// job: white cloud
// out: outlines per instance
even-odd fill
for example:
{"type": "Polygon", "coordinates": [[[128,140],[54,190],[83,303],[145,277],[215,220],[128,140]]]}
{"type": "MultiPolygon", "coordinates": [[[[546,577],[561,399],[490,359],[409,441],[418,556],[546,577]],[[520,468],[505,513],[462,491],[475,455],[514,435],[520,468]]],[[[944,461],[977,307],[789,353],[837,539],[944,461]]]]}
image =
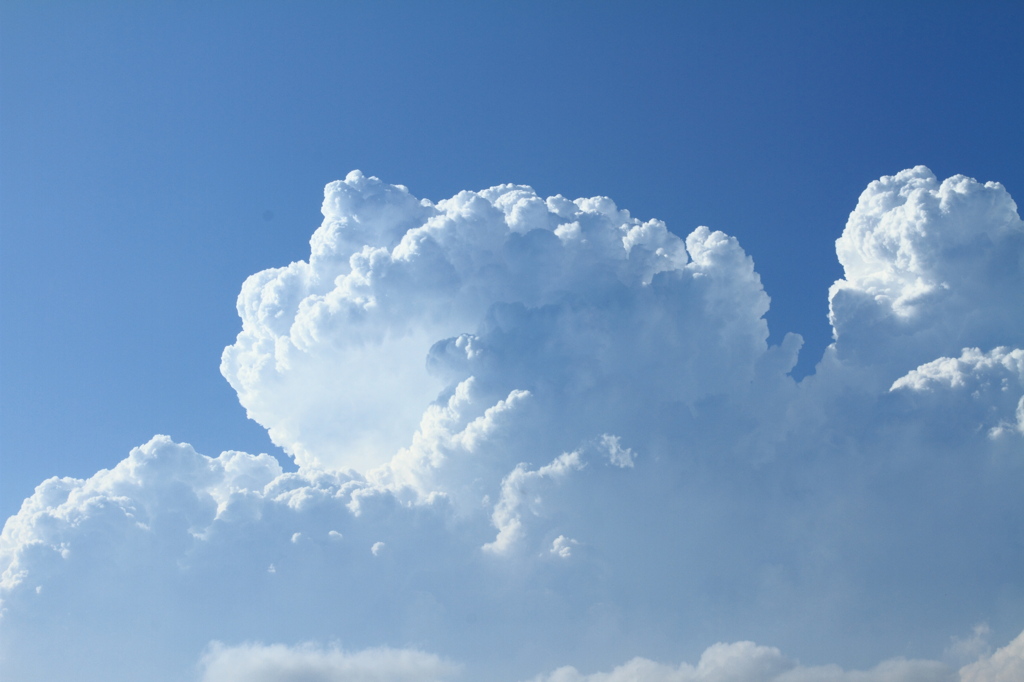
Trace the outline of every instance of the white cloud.
{"type": "Polygon", "coordinates": [[[676,666],[660,663],[644,658],[635,658],[607,672],[583,674],[572,667],[563,667],[549,674],[536,677],[533,682],[877,682],[955,682],[956,673],[944,664],[936,661],[895,659],[883,662],[870,670],[862,671],[847,671],[835,665],[819,666],[803,666],[783,656],[777,648],[758,645],[748,641],[727,644],[718,643],[705,650],[696,666],[685,663],[676,666]]]}
{"type": "Polygon", "coordinates": [[[968,346],[991,348],[1004,345],[1024,346],[1024,317],[1017,312],[1024,308],[1024,272],[1019,261],[1024,250],[1024,227],[1011,197],[998,182],[981,183],[960,175],[939,182],[927,168],[920,166],[871,183],[862,195],[835,247],[845,276],[830,289],[830,317],[836,334],[839,357],[865,367],[875,365],[886,367],[889,381],[918,365],[940,356],[949,356],[968,346]]]}
{"type": "Polygon", "coordinates": [[[909,391],[919,394],[930,394],[930,412],[942,414],[945,419],[967,416],[974,421],[970,426],[984,427],[992,438],[1024,434],[1024,350],[999,347],[985,354],[979,348],[965,348],[959,358],[942,357],[920,366],[894,382],[890,391],[909,391]],[[946,403],[945,409],[940,408],[940,403],[946,403]]]}
{"type": "Polygon", "coordinates": [[[277,460],[265,454],[256,456],[235,452],[225,452],[215,459],[198,454],[187,444],[175,444],[165,436],[156,436],[148,443],[132,450],[128,457],[111,470],[103,470],[86,480],[54,477],[43,482],[23,504],[19,513],[7,520],[0,536],[0,588],[10,590],[18,586],[28,574],[26,564],[45,555],[67,561],[98,532],[101,540],[110,533],[141,539],[172,532],[184,540],[203,537],[218,518],[254,514],[251,499],[283,472],[277,460]],[[174,516],[174,529],[167,527],[167,516],[174,516]]]}
{"type": "Polygon", "coordinates": [[[495,444],[514,421],[516,414],[531,397],[528,391],[514,390],[494,404],[480,397],[474,377],[470,377],[457,385],[446,402],[428,406],[410,445],[400,450],[389,463],[368,472],[367,478],[374,486],[355,493],[353,508],[357,511],[361,496],[377,494],[381,490],[388,490],[403,498],[428,503],[439,495],[444,495],[461,506],[483,494],[480,488],[480,479],[503,465],[503,458],[495,452],[495,444]]]}
{"type": "MultiPolygon", "coordinates": [[[[532,682],[1015,682],[1024,674],[1024,632],[1013,641],[989,656],[986,652],[958,672],[940,661],[924,660],[889,659],[867,670],[846,670],[836,665],[806,666],[786,657],[775,647],[763,646],[747,641],[714,644],[705,650],[696,665],[685,663],[671,665],[637,657],[607,672],[584,674],[570,665],[533,678],[532,682]]],[[[460,667],[439,657],[418,650],[378,648],[349,653],[336,648],[308,644],[296,646],[251,644],[229,647],[215,641],[201,660],[202,682],[273,682],[345,680],[355,682],[409,682],[449,680],[459,676],[460,667]]]]}
{"type": "Polygon", "coordinates": [[[608,402],[621,406],[620,394],[653,390],[664,397],[686,400],[744,385],[766,348],[767,328],[762,316],[769,305],[751,261],[731,237],[699,227],[683,242],[658,221],[641,222],[604,197],[568,201],[559,195],[543,200],[526,186],[503,185],[438,202],[418,201],[403,188],[355,173],[325,189],[324,222],[311,239],[311,259],[254,275],[245,283],[237,306],[244,325],[235,344],[225,350],[221,368],[248,410],[302,466],[351,467],[364,472],[387,461],[411,439],[422,414],[445,387],[475,376],[488,394],[504,396],[515,390],[548,391],[546,404],[612,387],[608,402]]]}
{"type": "Polygon", "coordinates": [[[963,389],[977,391],[980,384],[991,384],[995,382],[1000,389],[1008,389],[1008,379],[1024,380],[1024,350],[1000,347],[986,354],[975,348],[965,348],[959,358],[940,358],[921,366],[894,382],[891,390],[905,388],[917,391],[924,391],[940,387],[963,389]]]}
{"type": "Polygon", "coordinates": [[[969,637],[952,637],[950,646],[946,650],[947,656],[961,664],[986,657],[992,652],[988,639],[991,634],[991,629],[987,623],[981,623],[974,626],[969,637]]]}
{"type": "Polygon", "coordinates": [[[493,541],[483,545],[483,550],[496,554],[505,554],[524,536],[524,524],[522,516],[522,507],[527,506],[536,515],[542,500],[539,491],[540,486],[545,480],[558,481],[573,471],[581,469],[584,465],[578,450],[568,453],[564,453],[548,464],[532,471],[524,464],[519,464],[502,481],[501,496],[493,511],[492,522],[499,532],[493,541]]]}
{"type": "Polygon", "coordinates": [[[634,468],[634,463],[635,454],[630,448],[621,446],[619,437],[608,434],[603,434],[600,439],[603,447],[607,450],[608,458],[611,464],[623,468],[634,468]]]}
{"type": "Polygon", "coordinates": [[[230,647],[215,642],[201,660],[202,682],[440,682],[454,679],[459,668],[434,655],[415,650],[378,648],[349,653],[333,647],[325,648],[312,645],[296,646],[248,644],[230,647]]]}
{"type": "Polygon", "coordinates": [[[564,559],[571,557],[573,546],[578,545],[578,541],[560,534],[553,542],[549,553],[564,559]]]}
{"type": "MultiPolygon", "coordinates": [[[[606,198],[537,197],[527,186],[500,186],[431,203],[357,172],[326,188],[323,224],[312,239],[310,260],[252,276],[238,299],[244,328],[221,365],[246,408],[297,458],[300,471],[285,473],[271,456],[228,452],[212,458],[159,436],[92,478],[45,480],[0,535],[0,588],[5,610],[0,656],[12,679],[181,680],[208,642],[340,641],[357,653],[387,644],[433,666],[430,650],[463,663],[467,676],[510,681],[550,670],[549,680],[812,680],[930,682],[956,674],[940,663],[895,658],[932,655],[985,613],[996,641],[1022,625],[1019,526],[1024,510],[1020,448],[1024,408],[1020,223],[1002,187],[956,178],[940,183],[920,167],[874,183],[864,192],[838,248],[847,274],[830,292],[837,337],[813,375],[798,383],[788,376],[802,344],[796,334],[769,348],[765,294],[750,257],[729,236],[700,227],[681,240],[656,221],[639,221],[606,198]],[[712,646],[696,665],[665,665],[697,643],[741,638],[771,641],[794,656],[838,664],[813,668],[748,642],[712,646]],[[642,652],[649,657],[591,676],[558,664],[605,670],[642,652]],[[876,668],[857,670],[859,662],[885,660],[876,668]]],[[[364,655],[331,648],[246,645],[209,650],[206,674],[261,660],[279,673],[323,675],[364,655]]],[[[1013,656],[996,653],[985,665],[1001,666],[1013,656]]]]}
{"type": "Polygon", "coordinates": [[[984,656],[980,659],[960,669],[960,682],[1018,682],[1024,678],[1024,631],[1012,641],[989,656],[984,656]]]}
{"type": "MultiPolygon", "coordinates": [[[[783,655],[777,648],[746,641],[714,644],[705,650],[696,665],[685,663],[671,665],[637,657],[607,672],[584,674],[569,665],[533,678],[532,682],[1015,682],[1024,674],[1024,632],[1012,642],[991,655],[983,654],[958,672],[940,661],[896,659],[886,660],[867,670],[846,670],[836,665],[805,666],[783,655]]],[[[299,680],[307,682],[344,680],[354,682],[437,682],[459,678],[460,666],[432,654],[412,649],[373,648],[355,652],[309,644],[295,646],[252,644],[229,646],[214,641],[201,659],[202,682],[291,682],[299,680]]]]}

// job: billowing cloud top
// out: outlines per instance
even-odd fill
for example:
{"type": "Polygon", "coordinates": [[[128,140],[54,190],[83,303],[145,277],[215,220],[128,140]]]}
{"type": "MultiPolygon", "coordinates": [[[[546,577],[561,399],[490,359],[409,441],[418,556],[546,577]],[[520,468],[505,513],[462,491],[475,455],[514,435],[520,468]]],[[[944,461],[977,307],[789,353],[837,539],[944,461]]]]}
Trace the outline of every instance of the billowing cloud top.
{"type": "Polygon", "coordinates": [[[243,328],[220,366],[247,410],[300,465],[288,474],[269,456],[229,452],[210,458],[160,435],[89,479],[49,479],[5,525],[0,541],[4,673],[18,680],[374,680],[707,681],[985,681],[1017,678],[1024,642],[1021,522],[1024,514],[1024,225],[1004,188],[958,176],[941,182],[920,166],[868,185],[836,246],[845,276],[828,292],[835,339],[812,375],[797,383],[789,376],[802,342],[794,333],[768,346],[768,300],[752,262],[734,238],[701,226],[682,240],[658,220],[638,221],[607,198],[539,198],[528,186],[504,185],[433,203],[356,171],[325,188],[324,222],[312,237],[310,259],[250,276],[237,300],[243,328]],[[950,640],[983,621],[972,640],[950,640]]]}
{"type": "Polygon", "coordinates": [[[559,195],[542,199],[526,186],[502,185],[479,192],[466,191],[436,204],[412,197],[406,189],[354,172],[325,188],[324,222],[311,238],[311,259],[249,277],[238,300],[244,329],[223,355],[222,371],[250,413],[300,465],[364,471],[387,462],[400,447],[408,444],[425,408],[443,391],[472,376],[487,394],[529,391],[547,403],[582,400],[611,414],[648,396],[689,403],[710,394],[736,390],[752,379],[757,359],[765,352],[767,299],[752,263],[733,238],[700,227],[683,242],[659,220],[640,222],[605,196],[571,201],[559,195]]]}
{"type": "Polygon", "coordinates": [[[1024,227],[1012,199],[999,182],[980,183],[964,176],[954,176],[940,183],[927,168],[921,166],[872,182],[861,196],[837,245],[837,254],[846,274],[830,290],[831,318],[840,351],[856,354],[860,363],[925,362],[941,355],[952,355],[967,347],[991,348],[1001,345],[1024,345],[1024,227]]]}

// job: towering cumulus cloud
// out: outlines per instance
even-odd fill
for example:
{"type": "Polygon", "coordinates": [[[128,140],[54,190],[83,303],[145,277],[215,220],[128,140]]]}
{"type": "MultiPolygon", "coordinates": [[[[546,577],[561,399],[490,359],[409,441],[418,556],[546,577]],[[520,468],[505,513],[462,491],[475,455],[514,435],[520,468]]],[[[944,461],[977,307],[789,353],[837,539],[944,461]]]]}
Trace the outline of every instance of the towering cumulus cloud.
{"type": "Polygon", "coordinates": [[[983,183],[958,175],[940,183],[927,168],[920,166],[871,183],[863,193],[836,247],[845,276],[830,289],[830,313],[840,357],[858,360],[856,365],[875,364],[899,367],[959,353],[961,348],[1024,344],[1024,229],[1015,204],[1000,183],[983,183]]]}
{"type": "Polygon", "coordinates": [[[6,523],[0,541],[3,673],[12,680],[463,680],[761,682],[982,682],[1015,678],[1021,667],[1024,618],[1024,226],[1003,186],[957,176],[941,182],[922,166],[869,184],[836,245],[845,276],[828,292],[835,338],[812,374],[798,383],[790,375],[802,343],[796,333],[769,347],[766,295],[752,261],[733,237],[700,226],[683,239],[657,220],[639,220],[607,198],[540,197],[527,186],[505,185],[431,202],[357,171],[325,188],[324,221],[312,236],[310,259],[250,276],[237,299],[243,330],[223,354],[221,370],[250,414],[299,465],[287,474],[271,456],[229,452],[210,458],[160,435],[88,480],[50,478],[6,523]]]}
{"type": "Polygon", "coordinates": [[[643,396],[688,404],[712,394],[735,392],[751,381],[756,362],[766,349],[768,300],[750,261],[733,238],[700,227],[685,242],[656,220],[642,222],[603,197],[570,201],[560,196],[541,199],[527,186],[503,185],[479,192],[464,192],[437,204],[413,198],[406,189],[354,172],[325,188],[324,222],[312,237],[310,260],[249,277],[238,300],[244,330],[223,355],[222,371],[250,413],[300,465],[363,471],[389,461],[398,448],[408,444],[427,405],[472,376],[478,393],[496,398],[516,389],[528,391],[547,408],[575,403],[558,417],[578,417],[583,402],[595,414],[566,432],[574,435],[591,424],[630,423],[643,396]]]}

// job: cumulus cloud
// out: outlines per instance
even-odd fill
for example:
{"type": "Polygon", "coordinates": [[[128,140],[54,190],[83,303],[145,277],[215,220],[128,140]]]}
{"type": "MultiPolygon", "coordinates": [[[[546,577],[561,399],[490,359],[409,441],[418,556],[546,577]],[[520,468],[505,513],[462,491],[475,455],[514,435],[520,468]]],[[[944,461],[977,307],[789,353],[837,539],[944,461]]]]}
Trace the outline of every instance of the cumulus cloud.
{"type": "MultiPolygon", "coordinates": [[[[11,680],[115,679],[181,680],[199,647],[220,636],[256,637],[308,628],[310,636],[335,631],[366,647],[385,637],[389,624],[375,615],[384,607],[396,621],[407,611],[411,635],[431,627],[422,605],[407,603],[408,594],[390,594],[386,569],[370,567],[386,555],[407,561],[439,535],[443,521],[424,520],[413,511],[404,516],[376,498],[365,503],[360,517],[351,512],[352,493],[368,485],[363,481],[324,473],[286,474],[271,456],[228,452],[212,459],[159,435],[118,464],[87,479],[54,478],[44,482],[5,525],[0,540],[4,631],[0,660],[11,680]],[[360,602],[336,590],[339,581],[360,583],[373,597],[360,602]],[[339,628],[335,622],[342,604],[348,624],[339,628]],[[46,655],[55,646],[64,652],[60,657],[46,655]],[[385,582],[374,588],[370,575],[385,582]],[[98,619],[103,627],[88,626],[98,619]]],[[[419,677],[388,677],[399,665],[353,679],[446,679],[441,664],[425,669],[439,672],[432,678],[415,666],[435,658],[398,657],[419,677]]],[[[335,652],[304,652],[310,671],[340,661],[356,670],[373,655],[350,660],[335,652]]],[[[208,679],[224,679],[227,662],[235,653],[220,650],[209,662],[208,679]]],[[[280,679],[308,679],[295,672],[280,679]]],[[[421,553],[418,560],[438,563],[421,553]]]]}
{"type": "Polygon", "coordinates": [[[579,545],[578,541],[567,537],[563,535],[559,535],[553,542],[549,553],[564,559],[569,558],[572,554],[572,549],[574,545],[579,545]]]}
{"type": "MultiPolygon", "coordinates": [[[[534,678],[530,682],[991,682],[1017,682],[1024,673],[1024,632],[1014,641],[990,654],[984,654],[957,671],[936,660],[889,659],[868,670],[846,670],[836,665],[804,666],[775,648],[746,641],[714,644],[703,651],[696,665],[682,663],[677,666],[657,663],[647,658],[637,657],[607,672],[584,674],[569,665],[534,678]]],[[[229,646],[214,641],[200,662],[203,682],[265,682],[350,680],[354,682],[410,682],[450,680],[458,677],[459,667],[435,655],[413,649],[374,648],[350,653],[337,648],[305,644],[296,646],[252,644],[229,646]]]]}
{"type": "Polygon", "coordinates": [[[385,490],[411,501],[430,502],[440,494],[462,506],[488,492],[481,487],[481,479],[508,461],[510,455],[501,452],[499,445],[515,424],[516,411],[521,411],[532,395],[527,391],[515,390],[493,404],[482,395],[473,376],[457,384],[446,402],[428,406],[410,445],[398,451],[389,463],[370,471],[367,475],[370,486],[355,493],[352,509],[358,513],[360,499],[365,495],[372,495],[385,490]]]}
{"type": "Polygon", "coordinates": [[[838,356],[866,369],[877,365],[899,374],[937,357],[954,355],[965,347],[1024,346],[1024,318],[1018,312],[1024,308],[1024,225],[1007,190],[997,182],[980,183],[964,176],[954,176],[941,182],[923,165],[871,182],[861,196],[835,248],[845,276],[830,288],[829,300],[838,356]]]}
{"type": "Polygon", "coordinates": [[[556,481],[583,467],[579,452],[575,452],[564,453],[550,463],[534,471],[529,470],[525,464],[519,464],[502,482],[501,497],[494,510],[492,520],[499,533],[494,541],[483,545],[484,550],[499,554],[505,553],[523,536],[523,524],[520,507],[530,502],[536,508],[542,501],[536,491],[537,486],[546,480],[556,481]]]}
{"type": "MultiPolygon", "coordinates": [[[[444,679],[460,675],[447,661],[459,661],[466,679],[543,680],[927,681],[957,679],[954,669],[927,659],[985,613],[995,642],[1020,632],[1024,466],[1024,336],[1024,231],[1004,188],[959,177],[940,182],[922,167],[873,182],[862,195],[837,246],[845,275],[829,292],[835,337],[814,374],[797,383],[789,375],[802,345],[798,334],[768,346],[767,297],[751,259],[734,238],[701,226],[682,239],[657,220],[639,220],[607,198],[538,197],[528,186],[504,185],[432,202],[357,172],[325,188],[324,222],[311,238],[310,259],[249,277],[238,299],[242,329],[220,366],[249,412],[296,459],[298,471],[286,473],[271,456],[229,452],[210,458],[162,435],[132,451],[125,460],[86,479],[53,478],[42,483],[0,533],[1,663],[13,680],[182,680],[206,650],[200,672],[212,681],[247,670],[250,679],[444,679]],[[346,649],[290,643],[340,641],[346,649]],[[820,668],[796,660],[836,661],[820,668]],[[777,643],[779,650],[736,639],[777,643]]],[[[1019,640],[991,655],[977,647],[964,676],[1014,669],[1019,640]]]]}
{"type": "Polygon", "coordinates": [[[79,551],[93,552],[100,548],[87,546],[91,539],[103,541],[114,535],[142,538],[171,535],[174,543],[204,537],[216,520],[227,514],[246,514],[250,497],[282,474],[281,467],[275,459],[265,454],[255,456],[238,452],[225,452],[215,459],[200,455],[186,444],[175,444],[165,436],[157,436],[145,445],[133,449],[128,457],[111,470],[103,470],[88,479],[52,478],[41,484],[23,504],[18,514],[8,519],[0,536],[0,564],[4,569],[0,582],[0,589],[12,590],[28,577],[28,565],[43,555],[68,560],[79,551]],[[103,526],[94,533],[94,526],[103,526]]]}
{"type": "Polygon", "coordinates": [[[753,642],[719,643],[706,649],[696,666],[684,663],[677,666],[662,664],[643,658],[636,658],[610,671],[584,675],[571,666],[535,678],[534,682],[659,682],[1011,682],[1024,679],[1024,631],[1011,642],[990,655],[986,654],[956,671],[940,661],[896,659],[887,660],[868,670],[844,670],[836,665],[804,666],[783,656],[777,648],[757,645],[753,642]]]}
{"type": "Polygon", "coordinates": [[[348,653],[336,648],[325,648],[309,645],[295,647],[252,644],[229,647],[215,642],[201,660],[202,682],[339,682],[440,682],[453,679],[458,670],[456,666],[434,655],[414,650],[380,648],[348,653]]]}
{"type": "MultiPolygon", "coordinates": [[[[783,655],[779,649],[746,641],[713,644],[704,651],[696,665],[685,663],[674,665],[637,657],[608,671],[585,674],[570,665],[533,678],[531,682],[1015,682],[1024,674],[1024,636],[1023,632],[1017,639],[990,655],[984,655],[958,671],[939,661],[927,660],[889,659],[867,670],[846,670],[836,665],[805,666],[783,655]]],[[[436,682],[458,678],[459,666],[431,654],[419,651],[378,648],[349,653],[334,647],[322,647],[311,644],[297,646],[250,644],[229,647],[214,641],[200,661],[202,682],[288,682],[298,680],[309,682],[343,680],[355,682],[436,682]]]]}
{"type": "Polygon", "coordinates": [[[1024,631],[1011,642],[988,656],[984,656],[978,660],[961,668],[960,673],[961,682],[1012,682],[1024,679],[1024,631]]]}
{"type": "MultiPolygon", "coordinates": [[[[221,369],[248,411],[300,465],[368,470],[385,463],[410,440],[425,409],[448,387],[471,377],[498,399],[514,390],[532,391],[549,407],[582,400],[599,409],[591,420],[596,426],[643,393],[686,402],[743,386],[751,379],[757,359],[766,352],[768,299],[750,260],[732,237],[700,227],[683,241],[658,220],[640,221],[605,197],[570,200],[557,196],[541,199],[527,186],[502,185],[478,192],[467,191],[437,203],[415,199],[407,190],[355,172],[325,188],[324,222],[312,237],[310,260],[259,273],[247,279],[237,304],[243,327],[235,343],[224,351],[221,369]]],[[[580,410],[559,410],[579,420],[580,410]]],[[[599,436],[579,431],[577,439],[599,436]]]]}
{"type": "Polygon", "coordinates": [[[957,673],[938,661],[896,659],[885,661],[867,671],[847,671],[836,665],[818,666],[803,666],[783,656],[777,648],[759,645],[748,641],[731,643],[718,643],[705,650],[696,666],[685,663],[675,666],[637,657],[607,672],[582,674],[570,665],[536,678],[532,682],[678,682],[955,682],[957,673]]]}
{"type": "Polygon", "coordinates": [[[903,390],[932,397],[930,411],[937,414],[941,408],[936,403],[947,402],[947,408],[941,412],[945,418],[951,418],[950,412],[967,413],[974,423],[969,426],[984,427],[991,438],[1024,434],[1024,350],[999,347],[984,354],[979,348],[965,348],[958,358],[943,357],[922,365],[894,382],[890,391],[903,390]]]}

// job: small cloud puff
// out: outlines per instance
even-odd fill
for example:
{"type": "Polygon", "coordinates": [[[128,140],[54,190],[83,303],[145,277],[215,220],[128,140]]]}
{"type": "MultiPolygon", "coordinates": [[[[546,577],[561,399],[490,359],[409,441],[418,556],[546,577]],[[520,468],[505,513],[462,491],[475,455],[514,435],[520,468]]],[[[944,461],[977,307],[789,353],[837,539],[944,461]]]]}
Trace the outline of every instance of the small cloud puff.
{"type": "Polygon", "coordinates": [[[484,551],[499,555],[508,553],[512,548],[525,534],[521,508],[528,505],[536,515],[541,501],[538,488],[546,481],[559,481],[572,472],[583,468],[584,464],[579,451],[568,453],[564,453],[550,463],[535,470],[529,470],[526,464],[520,464],[502,480],[500,501],[495,505],[492,517],[492,522],[498,533],[493,541],[483,545],[484,551]]]}
{"type": "Polygon", "coordinates": [[[578,541],[567,537],[563,535],[559,535],[553,542],[550,551],[549,549],[550,554],[557,556],[564,559],[571,557],[572,553],[572,547],[578,545],[578,541]]]}
{"type": "Polygon", "coordinates": [[[600,441],[606,451],[610,463],[621,468],[633,468],[634,464],[635,453],[629,448],[623,448],[620,443],[620,437],[608,434],[602,434],[600,441]]]}

